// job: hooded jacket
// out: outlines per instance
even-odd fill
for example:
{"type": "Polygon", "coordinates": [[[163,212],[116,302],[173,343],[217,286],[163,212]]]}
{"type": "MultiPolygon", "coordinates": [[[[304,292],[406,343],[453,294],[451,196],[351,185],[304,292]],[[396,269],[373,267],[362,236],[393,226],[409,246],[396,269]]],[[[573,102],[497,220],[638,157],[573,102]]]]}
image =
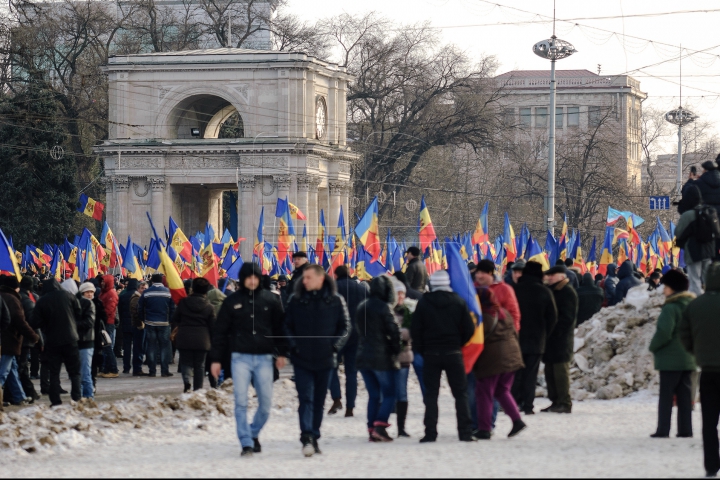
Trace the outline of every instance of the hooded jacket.
{"type": "Polygon", "coordinates": [[[82,318],[82,311],[79,300],[75,296],[61,288],[56,279],[50,278],[43,281],[43,294],[37,302],[34,309],[31,325],[35,328],[42,328],[44,340],[46,347],[57,347],[65,345],[76,345],[79,338],[77,320],[82,318]]]}
{"type": "Polygon", "coordinates": [[[720,171],[715,169],[704,172],[694,183],[699,189],[704,202],[709,205],[715,207],[716,210],[720,209],[720,171]]]}
{"type": "Polygon", "coordinates": [[[107,317],[106,324],[114,326],[119,298],[115,288],[114,282],[115,280],[112,275],[105,275],[102,277],[103,283],[100,295],[100,299],[103,305],[107,317]]]}
{"type": "Polygon", "coordinates": [[[399,328],[391,310],[397,300],[393,284],[386,275],[373,278],[370,284],[370,297],[361,303],[357,309],[355,321],[358,340],[357,369],[380,370],[396,370],[400,367],[397,357],[400,352],[401,345],[399,328]]]}
{"type": "Polygon", "coordinates": [[[78,338],[78,348],[82,349],[95,348],[95,327],[96,317],[95,306],[92,300],[85,299],[79,291],[76,295],[80,304],[82,313],[80,319],[77,324],[78,338]]]}
{"type": "Polygon", "coordinates": [[[190,350],[209,351],[211,347],[212,330],[215,322],[215,315],[213,307],[204,295],[194,293],[189,296],[181,299],[176,308],[172,320],[172,326],[177,328],[177,333],[175,337],[175,344],[178,350],[190,350]]]}
{"type": "Polygon", "coordinates": [[[675,231],[676,239],[675,244],[684,250],[684,258],[686,263],[690,264],[714,258],[716,245],[714,240],[703,243],[699,243],[696,238],[695,231],[695,223],[698,211],[694,208],[704,204],[703,199],[697,187],[691,186],[683,191],[683,201],[688,208],[684,212],[680,217],[675,231]]]}
{"type": "Polygon", "coordinates": [[[413,342],[412,347],[414,352],[423,355],[460,353],[462,346],[468,342],[474,333],[476,325],[473,321],[465,302],[457,293],[445,291],[432,291],[426,294],[419,300],[413,315],[410,333],[413,342]]]}
{"type": "Polygon", "coordinates": [[[288,299],[285,321],[285,330],[290,348],[290,356],[293,364],[302,368],[317,371],[336,367],[336,355],[343,347],[349,338],[350,330],[350,323],[348,311],[344,299],[337,293],[334,280],[326,275],[322,288],[315,291],[306,291],[302,281],[295,282],[293,294],[288,299]]]}
{"type": "Polygon", "coordinates": [[[210,357],[213,362],[225,362],[233,352],[260,355],[275,354],[286,356],[287,352],[283,321],[284,313],[279,296],[259,286],[256,290],[251,291],[244,287],[245,280],[252,275],[261,278],[262,274],[259,266],[254,263],[244,263],[239,271],[239,289],[228,296],[223,302],[212,331],[212,341],[210,357]]]}
{"type": "Polygon", "coordinates": [[[346,343],[345,348],[351,347],[357,345],[358,339],[358,335],[355,326],[356,314],[359,305],[368,298],[368,290],[365,282],[360,283],[346,276],[337,278],[336,284],[338,293],[342,296],[348,309],[349,318],[351,323],[350,336],[346,343]]]}
{"type": "Polygon", "coordinates": [[[38,341],[39,337],[26,321],[19,294],[14,290],[5,286],[0,286],[0,296],[4,305],[6,306],[10,317],[10,324],[8,328],[3,329],[0,335],[2,344],[0,351],[3,355],[20,355],[22,350],[24,336],[33,343],[38,341]]]}
{"type": "Polygon", "coordinates": [[[679,337],[686,350],[695,356],[696,363],[703,371],[720,372],[720,326],[718,318],[718,311],[720,311],[720,263],[714,263],[707,269],[705,293],[688,304],[683,313],[683,317],[679,329],[679,337]]]}
{"type": "Polygon", "coordinates": [[[696,365],[693,356],[684,349],[679,338],[679,326],[682,320],[683,313],[687,306],[696,297],[692,292],[679,292],[667,297],[657,321],[656,330],[648,349],[653,353],[655,369],[661,371],[696,371],[696,365]]]}
{"type": "Polygon", "coordinates": [[[634,270],[632,262],[626,259],[620,267],[618,274],[619,281],[615,290],[615,295],[611,306],[622,302],[630,288],[643,284],[642,280],[634,276],[634,270]]]}
{"type": "Polygon", "coordinates": [[[577,291],[579,304],[578,309],[578,316],[577,321],[578,325],[587,320],[588,320],[601,309],[604,298],[603,290],[595,285],[593,277],[591,273],[585,273],[583,276],[583,281],[577,291]]]}
{"type": "Polygon", "coordinates": [[[137,290],[139,283],[137,279],[130,279],[124,291],[119,295],[117,308],[119,313],[120,325],[121,330],[126,333],[130,333],[133,331],[132,322],[132,313],[130,307],[130,301],[133,295],[137,290]]]}
{"type": "Polygon", "coordinates": [[[607,265],[607,275],[604,281],[603,287],[606,301],[608,306],[614,305],[613,301],[614,301],[617,284],[619,283],[619,279],[616,274],[617,270],[617,265],[613,263],[607,265]]]}
{"type": "Polygon", "coordinates": [[[544,364],[559,363],[566,363],[571,361],[574,343],[574,331],[576,323],[578,308],[578,298],[577,294],[570,284],[567,278],[555,284],[550,286],[554,297],[558,313],[558,321],[547,340],[546,349],[543,358],[544,364]]]}
{"type": "Polygon", "coordinates": [[[529,275],[523,275],[518,281],[515,291],[520,311],[521,321],[521,327],[519,333],[519,344],[524,355],[537,355],[545,353],[547,338],[557,323],[558,313],[553,295],[549,288],[543,284],[540,278],[529,275]]]}

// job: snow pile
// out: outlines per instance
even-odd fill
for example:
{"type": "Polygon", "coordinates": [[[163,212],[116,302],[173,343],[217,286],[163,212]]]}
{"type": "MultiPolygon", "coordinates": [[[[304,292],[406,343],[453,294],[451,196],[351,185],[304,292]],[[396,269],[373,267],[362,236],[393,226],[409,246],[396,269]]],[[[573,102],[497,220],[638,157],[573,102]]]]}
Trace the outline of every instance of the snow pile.
{"type": "Polygon", "coordinates": [[[653,366],[653,356],[647,349],[656,329],[656,322],[665,299],[660,291],[647,292],[647,285],[641,285],[630,290],[627,297],[621,304],[603,309],[578,327],[575,335],[574,362],[571,369],[571,390],[574,398],[580,400],[593,396],[599,399],[611,399],[625,396],[636,391],[656,386],[659,378],[653,366]]]}

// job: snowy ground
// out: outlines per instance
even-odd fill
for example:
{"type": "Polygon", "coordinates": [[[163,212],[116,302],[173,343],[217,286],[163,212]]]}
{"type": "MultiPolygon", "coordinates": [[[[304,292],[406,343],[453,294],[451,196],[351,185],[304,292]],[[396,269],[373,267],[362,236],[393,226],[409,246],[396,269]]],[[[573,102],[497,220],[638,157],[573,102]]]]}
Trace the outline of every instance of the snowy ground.
{"type": "MultiPolygon", "coordinates": [[[[157,411],[157,395],[181,390],[179,376],[168,379],[133,378],[121,375],[120,379],[100,380],[98,401],[110,400],[123,414],[135,418],[129,422],[110,423],[98,419],[99,431],[94,437],[85,437],[81,427],[57,435],[57,445],[39,448],[36,453],[27,453],[21,448],[0,450],[0,471],[3,477],[218,477],[434,477],[640,477],[699,476],[703,474],[699,405],[694,415],[695,439],[652,439],[647,436],[655,430],[657,397],[646,391],[618,400],[576,402],[572,415],[540,414],[524,417],[529,428],[514,439],[505,438],[511,423],[502,413],[493,440],[468,444],[457,441],[452,397],[447,386],[441,391],[439,438],[436,444],[417,444],[423,432],[422,419],[423,407],[416,381],[411,374],[409,418],[407,428],[413,437],[386,444],[368,443],[364,420],[366,396],[361,380],[356,417],[325,416],[320,444],[324,454],[307,459],[301,456],[294,384],[288,379],[282,379],[275,384],[273,413],[261,436],[263,452],[249,459],[240,459],[233,417],[222,415],[213,405],[233,406],[230,396],[226,392],[208,406],[204,394],[186,395],[180,410],[162,409],[149,418],[142,408],[146,403],[157,411]],[[130,401],[120,399],[139,394],[156,395],[155,404],[150,396],[130,401]]],[[[66,417],[80,418],[75,410],[64,406],[59,419],[43,405],[27,408],[12,415],[38,418],[44,416],[60,425],[66,417]]],[[[546,399],[538,399],[536,410],[547,405],[546,399]]],[[[107,413],[111,405],[101,403],[99,408],[107,413]]]]}

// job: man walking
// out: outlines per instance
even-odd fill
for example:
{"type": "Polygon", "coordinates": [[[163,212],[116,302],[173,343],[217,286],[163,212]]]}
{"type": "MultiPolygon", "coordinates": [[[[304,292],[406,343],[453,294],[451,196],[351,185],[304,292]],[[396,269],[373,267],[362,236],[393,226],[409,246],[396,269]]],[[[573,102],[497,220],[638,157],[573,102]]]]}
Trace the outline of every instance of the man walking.
{"type": "Polygon", "coordinates": [[[565,272],[565,267],[558,266],[552,268],[546,272],[545,280],[553,294],[558,313],[558,322],[548,337],[546,348],[543,358],[545,365],[545,375],[548,392],[548,398],[552,401],[552,405],[542,410],[543,412],[564,413],[572,413],[572,401],[570,395],[569,365],[573,355],[574,333],[578,309],[578,299],[576,291],[570,284],[565,272]]]}
{"type": "Polygon", "coordinates": [[[272,402],[273,380],[273,355],[277,355],[276,365],[279,370],[285,366],[285,344],[283,328],[284,314],[279,296],[261,288],[262,271],[257,263],[244,263],[239,272],[239,289],[227,297],[220,309],[213,331],[210,356],[211,362],[211,373],[215,378],[219,377],[223,359],[230,357],[235,401],[235,414],[237,434],[242,449],[241,456],[251,456],[262,451],[258,435],[269,418],[272,402]],[[247,423],[248,389],[251,381],[257,394],[258,407],[251,425],[247,423]]]}
{"type": "Polygon", "coordinates": [[[161,377],[170,377],[174,375],[168,371],[172,353],[170,338],[170,323],[175,307],[169,289],[162,284],[163,274],[154,274],[151,278],[152,285],[142,294],[138,302],[138,315],[144,322],[147,347],[146,354],[149,367],[149,377],[156,377],[156,359],[158,348],[160,353],[161,369],[161,377]]]}
{"type": "Polygon", "coordinates": [[[129,279],[126,287],[119,296],[118,301],[118,309],[120,324],[121,340],[123,353],[123,373],[127,374],[131,373],[132,356],[136,354],[133,351],[133,334],[132,317],[130,309],[130,300],[137,290],[138,284],[138,279],[129,279]]]}
{"type": "Polygon", "coordinates": [[[294,368],[295,382],[299,399],[299,414],[301,433],[302,452],[306,457],[321,452],[318,445],[326,395],[331,371],[336,367],[336,355],[348,341],[350,325],[347,308],[343,299],[337,292],[334,280],[326,274],[320,265],[309,265],[303,270],[302,283],[296,286],[288,301],[285,325],[286,333],[290,347],[290,356],[294,368]]]}
{"type": "Polygon", "coordinates": [[[302,282],[303,274],[306,267],[310,265],[308,261],[306,252],[299,251],[292,254],[292,259],[295,269],[292,273],[292,277],[287,283],[286,289],[288,294],[285,298],[287,300],[293,294],[296,284],[302,282]]]}
{"type": "Polygon", "coordinates": [[[139,299],[148,287],[147,282],[143,281],[138,283],[137,289],[130,298],[129,303],[129,311],[131,316],[132,330],[132,376],[145,376],[149,375],[141,370],[144,362],[145,354],[145,349],[144,345],[145,339],[145,326],[143,321],[138,314],[138,307],[139,299]]]}
{"type": "Polygon", "coordinates": [[[419,257],[421,254],[419,247],[412,246],[407,249],[406,253],[407,261],[408,261],[405,273],[406,281],[411,288],[420,292],[425,292],[426,284],[428,280],[428,274],[425,266],[419,257]]]}
{"type": "Polygon", "coordinates": [[[460,441],[473,441],[471,420],[468,401],[467,380],[461,349],[472,337],[476,326],[471,317],[466,304],[461,297],[452,291],[448,271],[440,270],[429,278],[430,292],[423,295],[414,312],[411,327],[412,349],[424,357],[425,407],[425,435],[419,442],[435,442],[437,438],[438,402],[441,374],[445,371],[455,402],[458,433],[460,441]]]}

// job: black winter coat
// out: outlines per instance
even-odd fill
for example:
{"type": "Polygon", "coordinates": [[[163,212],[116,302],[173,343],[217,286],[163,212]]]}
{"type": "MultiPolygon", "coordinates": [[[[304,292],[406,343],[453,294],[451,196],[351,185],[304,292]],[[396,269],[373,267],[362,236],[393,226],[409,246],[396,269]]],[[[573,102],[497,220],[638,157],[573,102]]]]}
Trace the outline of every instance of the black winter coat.
{"type": "Polygon", "coordinates": [[[387,276],[374,277],[370,284],[370,298],[361,303],[356,312],[356,333],[358,337],[357,368],[373,370],[396,370],[400,367],[397,357],[401,350],[400,332],[389,305],[395,303],[396,296],[393,285],[387,276]]]}
{"type": "Polygon", "coordinates": [[[293,271],[291,275],[291,279],[287,283],[286,289],[287,293],[283,306],[286,308],[287,306],[287,301],[289,301],[289,297],[295,292],[296,285],[299,283],[302,283],[302,277],[305,269],[310,263],[305,263],[298,268],[293,271]]]}
{"type": "Polygon", "coordinates": [[[694,183],[699,189],[704,203],[714,207],[718,211],[720,211],[720,171],[714,169],[703,173],[694,183]]]}
{"type": "Polygon", "coordinates": [[[521,314],[519,340],[521,350],[524,355],[536,355],[545,353],[547,339],[557,323],[558,313],[553,294],[549,288],[545,286],[539,278],[525,274],[519,280],[515,287],[515,291],[521,314]]]}
{"type": "Polygon", "coordinates": [[[3,329],[0,335],[2,345],[0,349],[3,355],[20,355],[25,337],[33,343],[37,342],[39,338],[38,336],[26,321],[19,294],[15,290],[2,286],[0,289],[0,297],[2,297],[3,308],[7,308],[11,322],[9,328],[3,329]]]}
{"type": "Polygon", "coordinates": [[[421,355],[459,353],[461,349],[470,339],[474,333],[476,325],[471,316],[466,303],[459,295],[453,292],[436,291],[423,294],[422,300],[419,300],[412,318],[411,330],[412,346],[413,351],[421,355]]]}
{"type": "Polygon", "coordinates": [[[405,275],[408,285],[413,289],[424,293],[428,278],[427,270],[423,262],[418,258],[413,258],[408,262],[405,275]]]}
{"type": "Polygon", "coordinates": [[[96,315],[94,303],[90,300],[83,297],[81,293],[77,293],[77,297],[80,303],[82,314],[77,326],[79,340],[78,341],[78,348],[80,349],[95,348],[95,319],[96,315]]]}
{"type": "Polygon", "coordinates": [[[583,277],[583,282],[577,291],[579,303],[577,321],[578,325],[589,319],[602,308],[602,304],[604,299],[604,294],[603,290],[595,285],[592,274],[586,273],[583,277]]]}
{"type": "Polygon", "coordinates": [[[43,295],[37,302],[34,309],[31,325],[35,328],[41,328],[46,346],[53,347],[68,345],[76,345],[79,338],[77,328],[77,320],[83,316],[79,300],[72,294],[62,289],[59,284],[53,277],[44,281],[43,286],[43,295]]]}
{"type": "Polygon", "coordinates": [[[180,300],[174,312],[171,322],[172,327],[178,329],[175,338],[175,345],[178,350],[190,350],[209,351],[211,348],[211,336],[215,318],[214,309],[207,299],[205,295],[193,294],[180,300]]]}
{"type": "Polygon", "coordinates": [[[553,293],[558,313],[558,321],[547,340],[546,349],[542,360],[545,364],[569,362],[572,358],[574,346],[574,331],[576,323],[578,308],[578,297],[576,291],[569,285],[569,280],[566,279],[550,287],[553,293]]]}
{"type": "Polygon", "coordinates": [[[356,313],[360,304],[368,298],[369,294],[365,283],[360,283],[346,276],[344,277],[339,277],[336,282],[338,294],[342,296],[346,303],[351,324],[350,331],[350,337],[346,343],[345,348],[351,347],[357,345],[358,339],[358,335],[355,328],[356,313]]]}
{"type": "Polygon", "coordinates": [[[615,296],[611,305],[615,305],[621,302],[626,296],[630,288],[643,284],[643,281],[633,275],[634,271],[632,262],[626,259],[620,267],[618,274],[619,281],[615,290],[615,296]]]}
{"type": "Polygon", "coordinates": [[[308,292],[300,281],[296,283],[294,293],[289,297],[285,320],[285,330],[290,348],[290,358],[294,365],[310,370],[322,370],[336,367],[336,354],[343,348],[349,337],[350,323],[348,312],[344,299],[336,292],[334,280],[326,276],[322,290],[308,292]]]}
{"type": "MultiPolygon", "coordinates": [[[[26,321],[30,324],[32,317],[32,310],[34,309],[38,296],[35,294],[27,290],[21,288],[19,293],[26,321]]],[[[23,341],[23,346],[30,347],[34,345],[31,338],[27,337],[23,341]]],[[[35,333],[39,336],[40,340],[39,341],[40,347],[42,347],[42,338],[41,333],[39,329],[34,329],[35,333]]]]}
{"type": "Polygon", "coordinates": [[[138,281],[135,279],[129,279],[127,288],[119,295],[118,302],[118,311],[120,323],[120,327],[123,332],[129,333],[133,332],[132,319],[130,308],[130,300],[133,294],[137,291],[138,281]]]}

